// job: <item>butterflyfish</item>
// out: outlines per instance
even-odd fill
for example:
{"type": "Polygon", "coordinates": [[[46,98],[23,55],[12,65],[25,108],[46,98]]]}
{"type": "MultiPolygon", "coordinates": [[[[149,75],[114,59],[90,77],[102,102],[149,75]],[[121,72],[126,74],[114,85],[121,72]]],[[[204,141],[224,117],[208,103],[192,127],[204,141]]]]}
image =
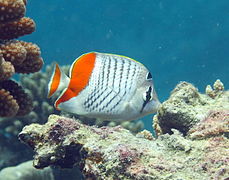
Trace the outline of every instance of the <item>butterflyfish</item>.
{"type": "Polygon", "coordinates": [[[59,110],[84,116],[91,118],[98,118],[102,120],[117,121],[125,121],[137,119],[149,114],[156,112],[160,104],[153,84],[152,75],[144,65],[128,57],[119,55],[94,52],[90,52],[82,55],[73,62],[69,71],[69,77],[64,73],[56,63],[52,76],[48,85],[48,97],[52,96],[56,93],[60,91],[62,92],[55,102],[55,108],[59,110]]]}

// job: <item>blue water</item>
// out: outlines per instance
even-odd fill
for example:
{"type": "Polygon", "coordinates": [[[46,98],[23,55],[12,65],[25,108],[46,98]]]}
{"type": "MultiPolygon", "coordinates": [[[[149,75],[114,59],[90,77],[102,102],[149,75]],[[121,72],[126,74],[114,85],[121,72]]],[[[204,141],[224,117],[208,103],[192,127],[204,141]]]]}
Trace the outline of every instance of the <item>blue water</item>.
{"type": "MultiPolygon", "coordinates": [[[[229,0],[197,0],[187,1],[181,0],[173,1],[165,0],[163,1],[155,0],[69,0],[65,1],[61,0],[50,0],[48,1],[28,1],[27,10],[27,16],[32,17],[35,21],[37,25],[36,32],[31,35],[21,38],[25,40],[35,42],[41,47],[42,55],[46,64],[56,61],[62,64],[71,64],[75,58],[83,53],[91,51],[105,52],[125,55],[135,59],[146,65],[152,73],[158,95],[161,101],[167,100],[170,92],[178,82],[183,81],[191,82],[203,92],[207,84],[212,84],[218,77],[222,81],[228,90],[229,87],[229,0]]],[[[147,129],[151,128],[151,118],[147,116],[144,120],[147,129]]]]}

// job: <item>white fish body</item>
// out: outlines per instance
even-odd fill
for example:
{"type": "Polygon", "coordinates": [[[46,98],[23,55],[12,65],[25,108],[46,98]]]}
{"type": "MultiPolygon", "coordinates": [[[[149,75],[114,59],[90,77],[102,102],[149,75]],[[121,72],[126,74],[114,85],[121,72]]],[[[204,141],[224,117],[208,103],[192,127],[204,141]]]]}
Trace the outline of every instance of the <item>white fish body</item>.
{"type": "Polygon", "coordinates": [[[156,112],[160,104],[154,89],[152,78],[151,74],[144,65],[130,58],[123,56],[93,52],[81,56],[73,62],[70,71],[70,76],[68,79],[62,72],[57,65],[49,84],[49,96],[52,96],[55,92],[64,88],[62,93],[55,103],[56,108],[65,111],[88,117],[99,118],[105,120],[121,121],[132,120],[142,117],[148,114],[156,112]]]}

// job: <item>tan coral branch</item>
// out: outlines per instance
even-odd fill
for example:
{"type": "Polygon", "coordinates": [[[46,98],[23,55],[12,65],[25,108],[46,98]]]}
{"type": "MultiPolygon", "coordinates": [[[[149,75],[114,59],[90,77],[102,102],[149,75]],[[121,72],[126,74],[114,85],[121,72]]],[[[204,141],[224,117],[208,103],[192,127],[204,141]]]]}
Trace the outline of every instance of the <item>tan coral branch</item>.
{"type": "Polygon", "coordinates": [[[5,61],[1,54],[0,55],[0,81],[8,80],[8,79],[12,77],[12,76],[15,72],[14,66],[10,63],[12,62],[9,62],[5,61]]]}
{"type": "Polygon", "coordinates": [[[22,63],[26,58],[27,52],[25,48],[19,41],[15,40],[9,40],[11,41],[6,41],[1,44],[0,45],[0,49],[2,53],[4,58],[6,61],[10,61],[13,65],[18,65],[22,63]]]}
{"type": "MultiPolygon", "coordinates": [[[[19,107],[17,111],[14,111],[15,114],[13,115],[21,116],[27,114],[31,111],[33,107],[32,105],[32,101],[31,97],[26,94],[21,86],[16,83],[16,82],[11,80],[7,80],[0,83],[0,89],[2,89],[9,92],[13,99],[15,100],[19,107]]],[[[8,107],[9,109],[13,109],[13,107],[8,107]]]]}
{"type": "Polygon", "coordinates": [[[10,93],[10,92],[4,89],[0,89],[0,116],[3,117],[10,117],[16,115],[17,111],[18,111],[19,107],[16,101],[10,93]]]}
{"type": "Polygon", "coordinates": [[[0,24],[0,39],[12,39],[17,38],[24,35],[29,34],[30,34],[35,31],[35,22],[31,19],[27,17],[24,17],[16,21],[5,23],[0,24]]]}
{"type": "Polygon", "coordinates": [[[25,6],[26,5],[25,1],[19,0],[0,0],[0,22],[7,22],[15,20],[20,18],[24,16],[25,14],[26,9],[25,6]]]}

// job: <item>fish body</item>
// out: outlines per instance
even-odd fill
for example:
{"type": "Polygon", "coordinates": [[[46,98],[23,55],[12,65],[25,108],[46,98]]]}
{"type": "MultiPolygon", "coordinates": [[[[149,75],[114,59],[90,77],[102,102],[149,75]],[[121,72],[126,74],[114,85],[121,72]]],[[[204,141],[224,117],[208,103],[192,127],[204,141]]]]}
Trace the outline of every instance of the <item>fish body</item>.
{"type": "Polygon", "coordinates": [[[148,114],[156,112],[160,104],[155,91],[151,74],[144,65],[130,58],[124,56],[109,54],[94,52],[90,52],[81,56],[74,61],[70,68],[69,77],[63,73],[57,63],[48,86],[48,97],[50,97],[58,91],[63,91],[55,103],[55,107],[60,110],[92,118],[98,118],[102,120],[121,121],[133,120],[144,116],[148,114]]]}

